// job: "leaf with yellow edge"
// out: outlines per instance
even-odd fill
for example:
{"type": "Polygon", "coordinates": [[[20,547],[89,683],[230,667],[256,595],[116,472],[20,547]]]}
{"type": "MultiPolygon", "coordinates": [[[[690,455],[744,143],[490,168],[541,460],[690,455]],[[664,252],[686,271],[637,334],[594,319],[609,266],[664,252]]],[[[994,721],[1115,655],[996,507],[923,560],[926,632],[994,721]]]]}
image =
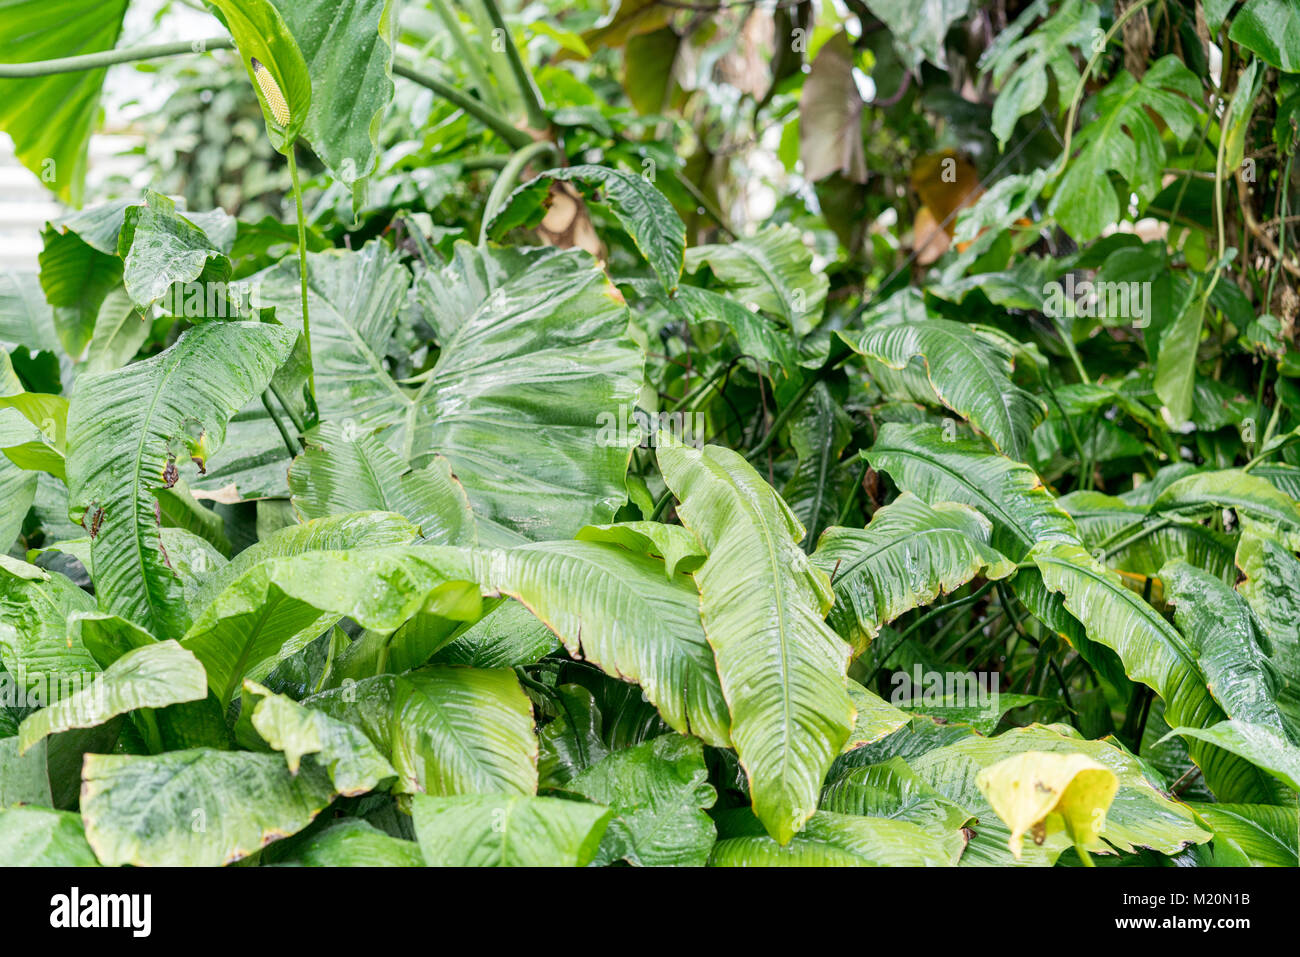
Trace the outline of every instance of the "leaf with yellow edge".
{"type": "Polygon", "coordinates": [[[1008,758],[979,772],[975,782],[1000,818],[1011,828],[1009,846],[1015,858],[1020,859],[1024,833],[1029,832],[1038,845],[1053,831],[1064,830],[1080,851],[1105,848],[1099,836],[1104,828],[1105,816],[1118,790],[1119,782],[1114,772],[1084,755],[1029,751],[1008,758]]]}

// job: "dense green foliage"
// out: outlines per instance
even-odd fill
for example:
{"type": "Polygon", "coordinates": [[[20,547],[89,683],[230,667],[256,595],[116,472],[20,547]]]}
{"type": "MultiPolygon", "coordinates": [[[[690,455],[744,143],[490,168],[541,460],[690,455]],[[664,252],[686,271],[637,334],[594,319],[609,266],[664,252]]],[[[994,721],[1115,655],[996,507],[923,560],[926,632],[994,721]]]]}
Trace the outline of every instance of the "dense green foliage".
{"type": "Polygon", "coordinates": [[[0,864],[119,865],[1296,865],[1300,830],[1300,247],[1293,161],[1300,138],[1300,8],[1285,0],[662,2],[503,7],[498,0],[211,0],[213,39],[168,50],[117,50],[127,1],[0,2],[0,122],[21,160],[72,208],[44,228],[38,270],[0,276],[0,864]],[[107,68],[152,70],[178,89],[145,159],[156,190],[87,197],[87,152],[107,68]]]}

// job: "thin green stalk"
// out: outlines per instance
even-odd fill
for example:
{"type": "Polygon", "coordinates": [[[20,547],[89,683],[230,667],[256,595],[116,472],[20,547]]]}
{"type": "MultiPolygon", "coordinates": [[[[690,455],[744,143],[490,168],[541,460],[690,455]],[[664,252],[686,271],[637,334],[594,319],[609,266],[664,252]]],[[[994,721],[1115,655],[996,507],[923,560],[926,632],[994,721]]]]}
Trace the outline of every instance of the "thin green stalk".
{"type": "Polygon", "coordinates": [[[836,524],[842,527],[847,520],[853,505],[857,498],[867,471],[869,467],[869,463],[865,461],[858,473],[851,490],[845,501],[837,518],[836,524]]]}
{"type": "Polygon", "coordinates": [[[275,411],[269,397],[268,391],[264,390],[261,396],[263,406],[276,427],[291,458],[296,457],[300,450],[296,442],[291,436],[279,416],[275,411]]]}
{"type": "Polygon", "coordinates": [[[994,586],[995,582],[989,581],[969,595],[933,608],[910,625],[902,632],[897,640],[884,655],[879,658],[877,666],[862,683],[869,687],[871,682],[879,672],[893,652],[915,631],[938,616],[974,603],[990,591],[994,586]]]}
{"type": "Polygon", "coordinates": [[[394,74],[424,86],[477,119],[514,149],[518,149],[532,142],[532,137],[524,131],[518,129],[504,116],[487,106],[484,102],[466,94],[440,78],[423,72],[408,64],[395,60],[392,68],[394,74]]]}
{"type": "Polygon", "coordinates": [[[1274,268],[1271,273],[1264,304],[1266,310],[1272,310],[1272,299],[1276,281],[1281,270],[1286,250],[1287,229],[1286,222],[1288,216],[1290,192],[1289,188],[1292,164],[1295,157],[1294,153],[1289,156],[1285,165],[1283,175],[1278,185],[1280,198],[1278,247],[1279,253],[1274,268]]]}
{"type": "Polygon", "coordinates": [[[1102,543],[1101,547],[1104,551],[1104,556],[1108,558],[1134,543],[1157,532],[1173,524],[1173,520],[1168,517],[1157,522],[1144,526],[1131,535],[1113,544],[1109,544],[1116,536],[1127,529],[1122,529],[1102,543]]]}
{"type": "Polygon", "coordinates": [[[507,26],[495,0],[482,0],[485,9],[495,29],[500,31],[504,42],[506,58],[522,95],[530,129],[540,133],[549,127],[549,118],[540,92],[531,73],[524,62],[511,32],[507,26]]]}
{"type": "Polygon", "coordinates": [[[485,205],[480,229],[479,244],[483,245],[487,243],[489,227],[505,200],[515,188],[524,169],[535,159],[544,154],[558,155],[557,146],[549,141],[535,141],[517,150],[510,158],[494,183],[485,205]]]}
{"type": "Polygon", "coordinates": [[[1062,161],[1056,175],[1061,175],[1069,161],[1074,126],[1082,99],[1086,84],[1102,55],[1114,37],[1129,19],[1149,5],[1154,0],[1139,0],[1119,17],[1105,35],[1102,42],[1091,56],[1080,76],[1073,94],[1065,126],[1065,137],[1062,152],[1062,161]]]}
{"type": "Polygon", "coordinates": [[[96,69],[122,63],[196,53],[211,50],[235,48],[233,40],[228,36],[195,41],[183,41],[109,50],[96,53],[24,63],[12,63],[0,64],[0,79],[37,77],[96,69]]]}
{"type": "Polygon", "coordinates": [[[294,144],[290,143],[286,145],[285,155],[288,161],[296,209],[300,274],[301,305],[303,324],[303,333],[308,361],[308,379],[309,391],[313,405],[317,404],[314,376],[314,364],[311,340],[308,300],[308,273],[305,222],[300,184],[294,150],[294,144]]]}
{"type": "Polygon", "coordinates": [[[465,67],[480,97],[493,109],[499,112],[504,108],[495,89],[492,85],[478,53],[471,46],[461,26],[460,21],[448,0],[432,0],[432,8],[451,37],[465,67]]]}
{"type": "Polygon", "coordinates": [[[303,420],[296,414],[273,381],[269,386],[270,390],[291,421],[300,436],[305,434],[306,430],[303,420]]]}
{"type": "Polygon", "coordinates": [[[780,411],[761,441],[745,454],[746,459],[752,461],[768,449],[779,434],[781,430],[806,399],[816,385],[819,380],[819,376],[813,375],[806,380],[792,399],[780,411]]]}
{"type": "Polygon", "coordinates": [[[659,521],[673,499],[673,494],[670,489],[659,499],[649,519],[651,521],[659,521]]]}

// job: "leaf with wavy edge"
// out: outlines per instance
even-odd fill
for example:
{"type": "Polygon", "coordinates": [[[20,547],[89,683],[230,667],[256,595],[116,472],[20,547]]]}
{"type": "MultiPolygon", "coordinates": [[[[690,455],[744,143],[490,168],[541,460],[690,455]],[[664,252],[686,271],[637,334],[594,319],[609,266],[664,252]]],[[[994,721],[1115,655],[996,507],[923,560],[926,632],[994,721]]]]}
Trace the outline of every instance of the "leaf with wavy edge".
{"type": "Polygon", "coordinates": [[[228,585],[201,613],[180,642],[203,662],[211,689],[223,703],[230,700],[244,677],[262,678],[278,661],[298,651],[345,616],[375,631],[392,631],[422,610],[461,620],[476,620],[480,613],[479,586],[464,579],[458,560],[433,548],[409,546],[306,553],[290,558],[274,558],[258,563],[228,585]]]}
{"type": "Polygon", "coordinates": [[[719,679],[732,716],[731,738],[749,779],[755,813],[780,845],[788,843],[815,810],[822,780],[853,728],[854,710],[845,686],[850,649],[822,620],[834,600],[828,578],[796,544],[805,532],[782,499],[737,452],[715,446],[696,451],[661,435],[657,458],[666,482],[679,501],[678,513],[710,555],[696,574],[705,633],[714,651],[719,679]]]}
{"type": "Polygon", "coordinates": [[[506,550],[465,551],[464,556],[473,568],[472,577],[486,587],[518,599],[561,638],[571,655],[584,657],[615,677],[637,682],[671,727],[720,747],[730,746],[730,721],[712,650],[701,623],[700,594],[690,578],[678,573],[668,579],[662,563],[611,544],[587,541],[537,543],[506,550]]]}
{"type": "Polygon", "coordinates": [[[1179,735],[1212,744],[1244,759],[1281,781],[1292,790],[1300,793],[1300,748],[1270,729],[1244,721],[1234,719],[1220,722],[1209,727],[1174,727],[1165,738],[1175,735],[1179,735]]]}
{"type": "Polygon", "coordinates": [[[248,856],[274,840],[289,836],[307,826],[335,797],[326,772],[312,764],[305,764],[297,775],[290,774],[281,755],[225,751],[202,748],[145,756],[89,754],[85,759],[80,805],[88,842],[101,862],[108,866],[221,866],[248,856]]]}
{"type": "Polygon", "coordinates": [[[910,821],[883,817],[865,817],[822,810],[812,815],[798,834],[783,846],[746,821],[722,823],[723,837],[714,847],[709,863],[713,867],[754,866],[806,867],[857,866],[943,867],[955,865],[965,843],[959,830],[946,833],[910,821]]]}
{"type": "Polygon", "coordinates": [[[1039,399],[1014,385],[1011,379],[1012,357],[995,339],[983,337],[969,325],[928,315],[921,322],[903,321],[888,312],[882,320],[874,322],[864,330],[838,334],[855,351],[897,370],[906,369],[917,357],[922,360],[931,389],[941,403],[963,417],[992,440],[996,447],[1018,461],[1028,454],[1031,434],[1045,415],[1045,408],[1039,399]]]}
{"type": "Polygon", "coordinates": [[[398,793],[460,794],[501,792],[531,794],[537,790],[538,746],[531,705],[512,670],[433,665],[398,675],[378,675],[303,699],[302,705],[360,729],[398,772],[398,793]]]}
{"type": "Polygon", "coordinates": [[[202,463],[221,448],[228,419],[266,387],[276,369],[288,356],[297,335],[282,326],[245,322],[213,322],[194,327],[163,353],[113,372],[79,377],[69,410],[67,467],[70,511],[91,533],[96,589],[100,607],[134,621],[162,638],[182,634],[190,620],[179,581],[162,546],[154,490],[167,487],[169,463],[173,473],[188,465],[192,457],[202,463]]]}
{"type": "Polygon", "coordinates": [[[317,762],[327,770],[336,790],[344,796],[356,796],[375,789],[383,782],[396,776],[396,771],[360,730],[321,711],[308,708],[284,695],[275,694],[253,681],[245,681],[243,687],[248,696],[245,706],[252,709],[251,725],[272,748],[283,753],[291,773],[297,774],[304,754],[317,755],[317,762]]]}
{"type": "Polygon", "coordinates": [[[941,594],[947,594],[982,574],[990,580],[1004,578],[1016,571],[1014,563],[987,545],[992,524],[974,509],[964,505],[939,502],[933,508],[908,491],[893,502],[877,510],[865,529],[830,527],[822,537],[811,559],[819,568],[832,575],[837,600],[828,620],[853,645],[855,653],[863,652],[882,627],[912,609],[932,603],[941,594]]]}
{"type": "MultiPolygon", "coordinates": [[[[1226,717],[1207,687],[1192,648],[1163,616],[1123,584],[1118,574],[1103,567],[1081,546],[1064,543],[1042,543],[1030,553],[1049,589],[1062,593],[1066,608],[1084,625],[1088,638],[1117,652],[1130,679],[1148,685],[1164,700],[1166,720],[1171,726],[1207,727],[1226,717]]],[[[1189,748],[1191,758],[1203,771],[1208,786],[1224,801],[1253,801],[1271,792],[1265,777],[1233,756],[1198,743],[1189,748]]]]}
{"type": "Polygon", "coordinates": [[[350,430],[333,423],[323,423],[304,435],[304,452],[295,459],[289,471],[289,485],[296,511],[309,519],[370,509],[400,514],[419,527],[423,539],[434,544],[475,544],[477,534],[468,497],[445,459],[437,455],[426,468],[413,469],[373,434],[349,434],[350,430]]]}
{"type": "Polygon", "coordinates": [[[207,697],[207,685],[203,668],[196,658],[173,640],[145,645],[131,650],[113,662],[84,689],[36,712],[25,719],[19,729],[19,747],[24,752],[49,735],[75,728],[87,728],[103,724],[112,718],[141,708],[156,709],[179,703],[199,700],[207,697]]]}
{"type": "Polygon", "coordinates": [[[593,859],[614,812],[602,806],[546,797],[488,794],[456,797],[415,796],[411,802],[417,840],[428,866],[465,866],[584,867],[593,859]]]}

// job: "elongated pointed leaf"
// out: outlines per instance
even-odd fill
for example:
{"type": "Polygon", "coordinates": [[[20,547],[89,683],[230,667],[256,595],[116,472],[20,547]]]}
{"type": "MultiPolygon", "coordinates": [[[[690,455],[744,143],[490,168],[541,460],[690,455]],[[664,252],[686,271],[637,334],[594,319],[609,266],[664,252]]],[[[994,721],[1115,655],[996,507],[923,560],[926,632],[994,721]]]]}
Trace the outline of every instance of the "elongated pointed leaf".
{"type": "Polygon", "coordinates": [[[86,840],[81,819],[77,813],[33,807],[0,808],[0,866],[81,867],[98,865],[98,861],[86,840]]]}
{"type": "Polygon", "coordinates": [[[562,638],[571,654],[585,658],[615,677],[636,681],[670,726],[723,748],[730,744],[728,712],[710,644],[700,620],[700,594],[689,577],[679,573],[667,578],[662,562],[634,554],[614,545],[576,541],[538,543],[513,549],[470,553],[476,579],[488,587],[518,599],[562,638]]]}
{"type": "Polygon", "coordinates": [[[1206,727],[1174,727],[1169,735],[1177,734],[1213,744],[1246,760],[1277,778],[1294,791],[1300,792],[1300,748],[1270,729],[1244,721],[1228,720],[1206,727]]]}
{"type": "Polygon", "coordinates": [[[113,717],[141,708],[163,708],[169,705],[203,699],[207,694],[207,685],[202,667],[194,656],[174,641],[165,641],[141,647],[128,652],[112,663],[86,688],[34,713],[23,722],[19,730],[20,747],[25,751],[47,736],[74,728],[87,728],[103,724],[113,717]]]}
{"type": "MultiPolygon", "coordinates": [[[[1152,688],[1164,700],[1166,719],[1171,726],[1208,727],[1223,719],[1225,714],[1214,700],[1197,665],[1196,656],[1183,637],[1151,606],[1123,585],[1118,575],[1104,568],[1080,546],[1061,543],[1042,543],[1031,554],[1049,588],[1063,594],[1066,608],[1084,625],[1089,639],[1117,652],[1129,677],[1152,688]]],[[[1193,761],[1202,768],[1207,784],[1223,800],[1256,800],[1268,790],[1258,771],[1228,755],[1197,742],[1189,748],[1193,761]]]]}
{"type": "Polygon", "coordinates": [[[391,74],[396,16],[390,0],[364,0],[342,4],[327,0],[273,0],[305,63],[312,95],[303,131],[316,153],[339,181],[350,187],[369,175],[377,165],[379,127],[394,92],[391,74]]]}
{"type": "Polygon", "coordinates": [[[116,372],[79,378],[68,418],[68,468],[70,508],[91,534],[99,607],[135,621],[163,638],[182,634],[190,617],[180,593],[180,584],[160,543],[155,492],[193,458],[201,464],[222,447],[226,422],[245,402],[262,391],[293,345],[294,333],[280,326],[241,322],[206,323],[191,330],[165,352],[116,372]]]}
{"type": "Polygon", "coordinates": [[[711,445],[700,451],[677,444],[660,444],[659,461],[665,480],[679,501],[678,513],[708,551],[709,557],[697,573],[705,633],[715,653],[718,675],[732,715],[732,740],[749,777],[755,812],[779,844],[786,844],[815,810],[823,777],[852,729],[854,710],[845,687],[849,648],[822,620],[834,599],[827,576],[813,565],[797,544],[804,531],[777,493],[736,452],[711,445]]]}
{"type": "Polygon", "coordinates": [[[995,446],[1015,460],[1024,460],[1028,454],[1031,433],[1044,417],[1044,406],[1038,399],[1013,384],[1010,377],[1012,359],[997,340],[984,337],[969,325],[927,315],[922,322],[900,321],[894,314],[888,314],[862,331],[839,334],[857,352],[901,371],[919,357],[935,395],[943,404],[967,419],[994,442],[995,446]]]}
{"type": "Polygon", "coordinates": [[[1012,562],[987,545],[992,523],[970,507],[952,503],[939,503],[934,508],[907,491],[895,501],[876,511],[866,529],[831,528],[823,535],[812,561],[833,577],[836,600],[829,621],[861,653],[881,628],[908,610],[929,604],[981,574],[990,579],[1005,578],[1016,569],[1012,562]]]}

